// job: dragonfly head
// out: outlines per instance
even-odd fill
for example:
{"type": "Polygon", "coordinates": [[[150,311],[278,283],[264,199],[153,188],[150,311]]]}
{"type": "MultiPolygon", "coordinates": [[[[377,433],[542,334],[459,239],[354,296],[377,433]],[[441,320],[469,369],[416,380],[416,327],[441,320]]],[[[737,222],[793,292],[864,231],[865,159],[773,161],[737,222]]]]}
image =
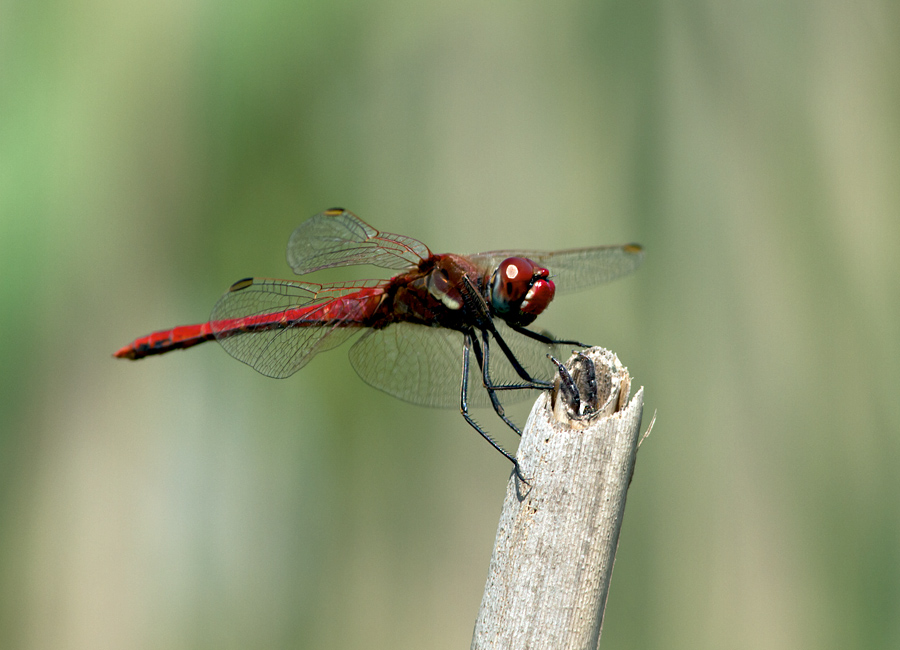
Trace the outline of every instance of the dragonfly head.
{"type": "Polygon", "coordinates": [[[530,259],[519,257],[512,257],[504,260],[494,271],[491,277],[490,292],[491,305],[496,314],[512,325],[528,326],[548,305],[555,295],[555,286],[549,278],[549,271],[536,265],[530,259]]]}

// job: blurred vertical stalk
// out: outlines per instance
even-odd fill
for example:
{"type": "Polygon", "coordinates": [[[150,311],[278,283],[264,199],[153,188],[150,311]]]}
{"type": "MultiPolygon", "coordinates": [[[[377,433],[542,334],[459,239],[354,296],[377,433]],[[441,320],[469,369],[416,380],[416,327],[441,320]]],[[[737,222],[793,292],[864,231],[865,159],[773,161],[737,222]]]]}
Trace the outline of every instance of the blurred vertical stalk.
{"type": "Polygon", "coordinates": [[[582,357],[573,357],[566,365],[583,400],[573,402],[572,391],[558,377],[555,390],[541,394],[531,411],[517,455],[528,485],[511,476],[501,516],[483,599],[475,627],[471,648],[551,650],[597,648],[626,499],[637,452],[643,404],[642,387],[629,403],[630,377],[614,353],[594,347],[586,353],[596,369],[596,399],[592,405],[589,397],[593,384],[582,357]]]}

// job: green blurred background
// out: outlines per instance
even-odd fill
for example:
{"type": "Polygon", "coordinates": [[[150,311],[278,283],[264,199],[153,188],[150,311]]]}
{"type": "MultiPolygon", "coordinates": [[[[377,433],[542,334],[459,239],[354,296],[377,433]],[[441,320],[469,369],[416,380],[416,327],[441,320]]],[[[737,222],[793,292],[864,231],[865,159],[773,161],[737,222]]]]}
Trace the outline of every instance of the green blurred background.
{"type": "MultiPolygon", "coordinates": [[[[110,358],[116,348],[155,329],[205,320],[222,290],[244,276],[291,277],[283,251],[292,228],[316,212],[341,204],[381,229],[417,237],[439,252],[575,246],[640,241],[649,253],[637,275],[591,292],[559,298],[538,325],[614,349],[646,392],[645,422],[658,409],[657,426],[641,450],[621,540],[603,636],[603,648],[900,648],[900,253],[900,12],[895,2],[628,2],[98,2],[1,0],[0,5],[0,324],[0,647],[5,649],[468,648],[510,467],[453,413],[401,403],[362,384],[349,366],[345,347],[322,356],[288,381],[263,378],[213,344],[136,364],[110,358]]],[[[508,445],[516,444],[495,417],[479,416],[508,445]]]]}

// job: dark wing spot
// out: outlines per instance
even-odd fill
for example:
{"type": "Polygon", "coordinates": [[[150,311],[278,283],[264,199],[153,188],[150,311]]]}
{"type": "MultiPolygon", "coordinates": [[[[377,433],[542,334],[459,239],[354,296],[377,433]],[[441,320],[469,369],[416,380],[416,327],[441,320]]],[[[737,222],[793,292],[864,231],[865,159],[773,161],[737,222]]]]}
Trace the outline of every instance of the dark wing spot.
{"type": "Polygon", "coordinates": [[[245,278],[234,283],[229,289],[230,292],[235,292],[247,288],[253,284],[253,278],[245,278]]]}

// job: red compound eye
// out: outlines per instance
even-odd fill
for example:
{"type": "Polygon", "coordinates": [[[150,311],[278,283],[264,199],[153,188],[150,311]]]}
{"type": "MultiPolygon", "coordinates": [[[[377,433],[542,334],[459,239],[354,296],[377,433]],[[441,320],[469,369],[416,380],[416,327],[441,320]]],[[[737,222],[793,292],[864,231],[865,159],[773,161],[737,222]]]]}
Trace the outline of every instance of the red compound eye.
{"type": "Polygon", "coordinates": [[[518,302],[524,298],[531,286],[533,279],[534,264],[526,258],[508,258],[499,265],[494,275],[492,297],[495,302],[499,301],[508,305],[518,302]]]}
{"type": "Polygon", "coordinates": [[[527,316],[527,321],[530,322],[546,308],[552,300],[555,294],[555,286],[553,282],[547,279],[540,279],[535,281],[525,300],[521,304],[520,311],[523,315],[523,321],[527,316]]]}
{"type": "Polygon", "coordinates": [[[545,269],[537,266],[530,259],[519,257],[511,257],[503,261],[493,273],[491,285],[491,303],[495,312],[509,322],[517,324],[528,324],[547,306],[556,291],[553,283],[547,279],[550,273],[545,269]]]}

